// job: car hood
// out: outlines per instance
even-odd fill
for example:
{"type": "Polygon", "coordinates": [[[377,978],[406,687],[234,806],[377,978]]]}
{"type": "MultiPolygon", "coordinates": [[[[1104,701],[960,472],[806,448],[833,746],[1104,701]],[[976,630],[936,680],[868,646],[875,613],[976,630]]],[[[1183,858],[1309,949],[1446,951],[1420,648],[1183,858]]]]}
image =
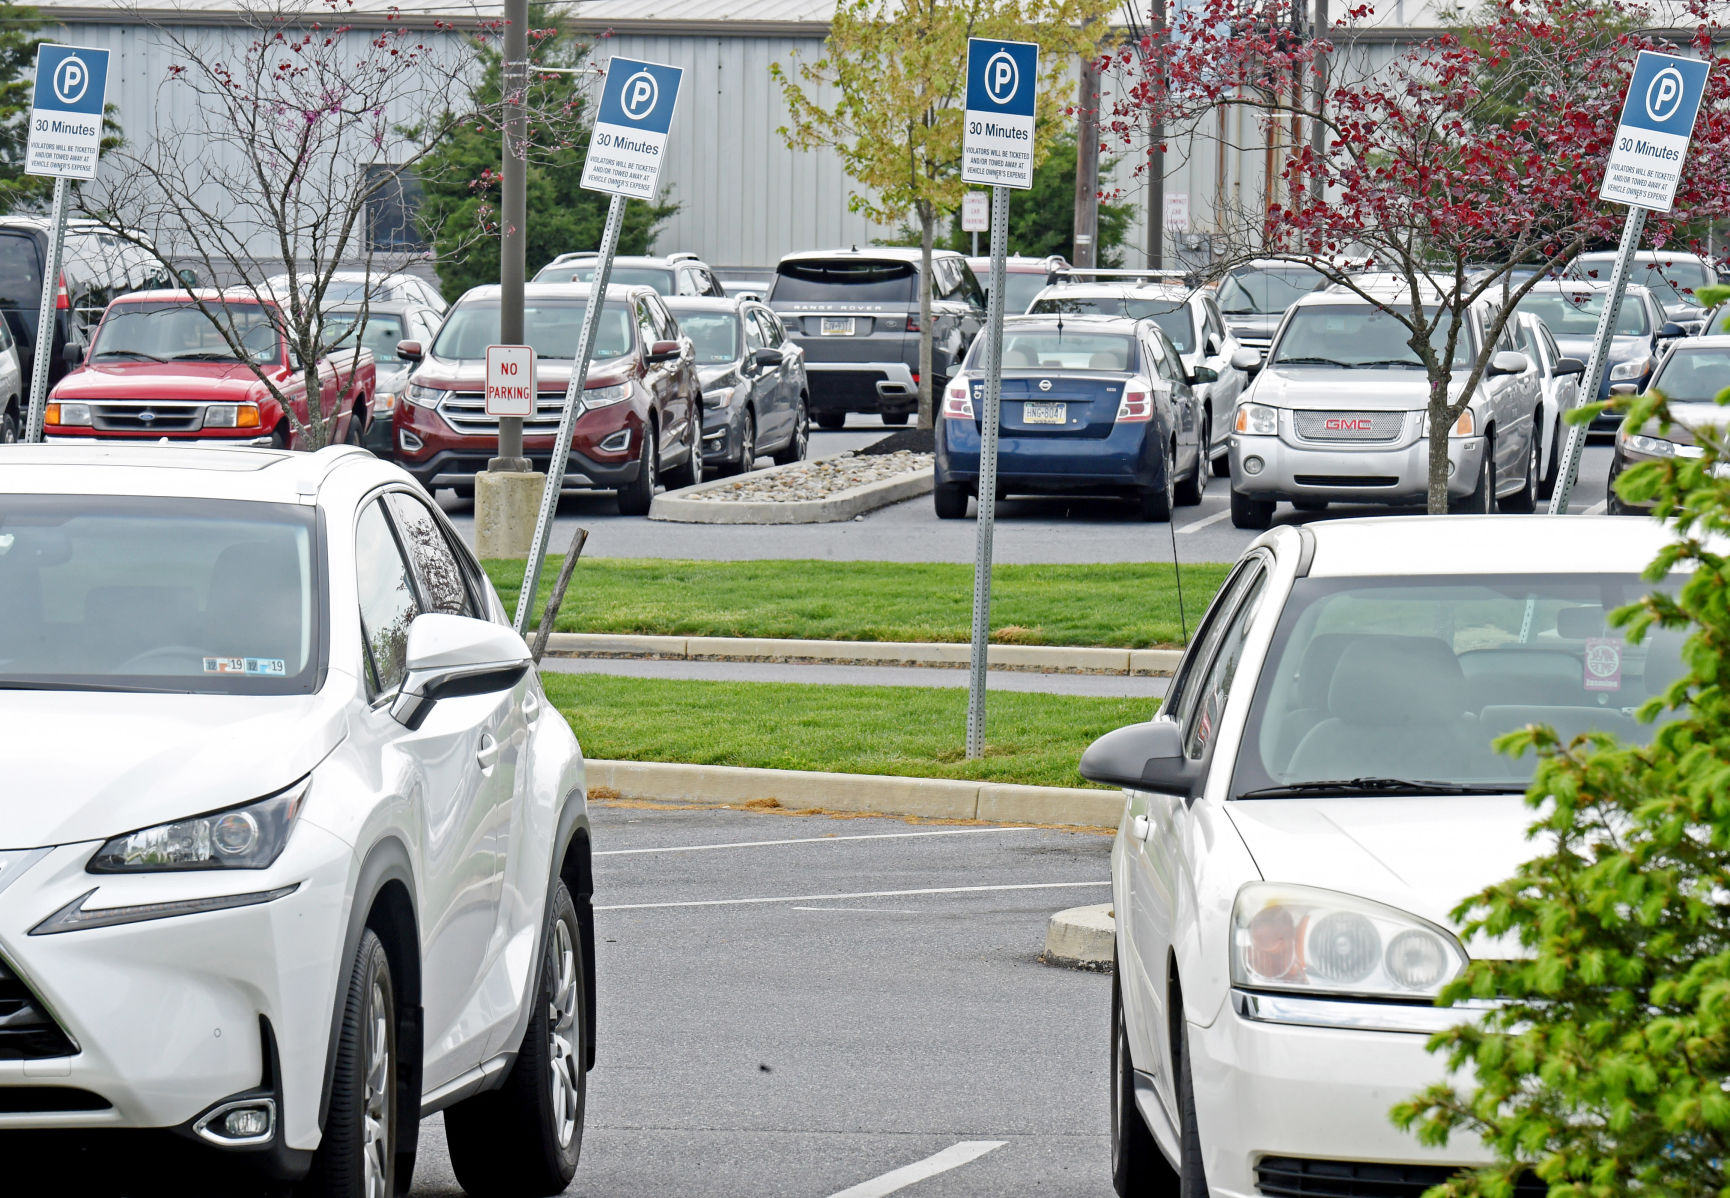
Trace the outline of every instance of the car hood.
{"type": "Polygon", "coordinates": [[[1229,330],[1235,335],[1241,338],[1245,337],[1265,341],[1271,339],[1272,334],[1283,317],[1283,313],[1276,313],[1225,315],[1225,321],[1229,330]]]}
{"type": "MultiPolygon", "coordinates": [[[[480,391],[485,385],[486,367],[484,359],[448,359],[430,357],[413,372],[412,382],[423,386],[480,391]]],[[[567,391],[575,366],[575,359],[538,359],[535,368],[537,388],[540,393],[567,391]]],[[[631,373],[632,359],[628,356],[620,359],[591,361],[585,386],[596,387],[622,381],[631,373]]]]}
{"type": "MultiPolygon", "coordinates": [[[[262,395],[265,387],[248,365],[230,362],[174,363],[130,362],[121,364],[85,365],[67,374],[54,388],[53,397],[57,400],[77,400],[117,398],[200,400],[235,402],[262,395]]],[[[283,383],[291,379],[291,371],[275,368],[283,383]]]]}
{"type": "Polygon", "coordinates": [[[335,694],[254,697],[0,690],[0,725],[7,729],[0,755],[0,848],[26,848],[103,839],[136,829],[245,802],[279,790],[309,772],[346,736],[346,706],[335,694]]]}
{"type": "Polygon", "coordinates": [[[737,364],[729,363],[717,365],[702,365],[697,368],[700,387],[705,391],[719,387],[736,385],[740,381],[737,364]]]}
{"type": "Polygon", "coordinates": [[[1657,420],[1649,421],[1638,430],[1639,434],[1663,439],[1679,445],[1693,445],[1697,441],[1691,429],[1699,427],[1715,427],[1721,429],[1730,423],[1730,411],[1714,402],[1692,401],[1688,402],[1671,402],[1668,406],[1672,416],[1678,423],[1671,424],[1667,430],[1661,429],[1657,420]]]}
{"type": "MultiPolygon", "coordinates": [[[[1622,362],[1652,354],[1651,343],[1644,337],[1626,336],[1612,338],[1609,351],[1609,361],[1622,362]]],[[[1563,355],[1571,356],[1589,364],[1594,339],[1590,336],[1579,337],[1557,337],[1556,341],[1563,355]]]]}
{"type": "MultiPolygon", "coordinates": [[[[1289,368],[1265,367],[1257,377],[1249,400],[1278,407],[1319,410],[1421,411],[1427,408],[1430,385],[1423,370],[1402,368],[1344,370],[1310,366],[1297,366],[1289,368]]],[[[1458,397],[1461,380],[1457,377],[1450,385],[1450,399],[1458,397]]]]}
{"type": "Polygon", "coordinates": [[[1544,847],[1525,836],[1536,816],[1520,793],[1504,796],[1390,797],[1234,800],[1224,808],[1242,837],[1265,881],[1306,885],[1353,894],[1415,914],[1444,927],[1458,929],[1450,914],[1464,898],[1511,876],[1519,865],[1539,855],[1544,847]]]}

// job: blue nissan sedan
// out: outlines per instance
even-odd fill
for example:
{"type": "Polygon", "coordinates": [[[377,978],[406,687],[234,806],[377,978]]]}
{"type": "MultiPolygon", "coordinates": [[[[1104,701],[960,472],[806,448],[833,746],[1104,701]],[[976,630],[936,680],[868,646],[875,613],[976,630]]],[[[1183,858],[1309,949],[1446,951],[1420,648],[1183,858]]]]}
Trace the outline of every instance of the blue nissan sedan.
{"type": "MultiPolygon", "coordinates": [[[[1141,520],[1168,521],[1174,505],[1199,503],[1205,482],[1204,461],[1199,445],[1200,410],[1190,387],[1213,379],[1213,371],[1200,365],[1190,374],[1164,332],[1152,321],[1113,317],[1040,315],[1005,318],[997,482],[997,493],[1116,495],[1130,500],[1141,520]]],[[[976,338],[959,372],[945,384],[936,433],[934,504],[939,519],[963,518],[978,488],[985,337],[976,338]]]]}

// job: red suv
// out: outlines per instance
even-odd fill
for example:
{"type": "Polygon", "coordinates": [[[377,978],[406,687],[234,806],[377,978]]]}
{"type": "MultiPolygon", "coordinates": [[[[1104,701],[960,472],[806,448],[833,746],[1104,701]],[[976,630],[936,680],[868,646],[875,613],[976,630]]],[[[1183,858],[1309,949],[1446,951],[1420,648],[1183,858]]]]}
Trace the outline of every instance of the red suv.
{"type": "MultiPolygon", "coordinates": [[[[658,483],[686,487],[702,480],[702,406],[692,347],[659,296],[647,286],[609,286],[567,464],[566,486],[616,490],[622,514],[646,514],[658,483]]],[[[471,289],[451,308],[430,347],[408,340],[398,346],[398,356],[417,365],[393,413],[396,460],[426,487],[452,486],[461,494],[472,494],[474,477],[498,451],[498,419],[486,414],[484,400],[485,350],[500,341],[500,288],[493,284],[471,289]]],[[[535,415],[524,422],[525,454],[542,470],[550,463],[591,288],[580,284],[531,284],[525,288],[524,340],[536,350],[539,395],[535,415]]]]}

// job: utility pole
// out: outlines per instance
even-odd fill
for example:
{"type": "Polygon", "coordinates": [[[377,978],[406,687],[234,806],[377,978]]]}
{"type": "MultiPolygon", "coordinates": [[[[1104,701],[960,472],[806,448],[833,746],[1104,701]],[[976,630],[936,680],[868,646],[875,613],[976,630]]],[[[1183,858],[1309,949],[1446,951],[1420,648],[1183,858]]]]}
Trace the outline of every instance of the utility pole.
{"type": "MultiPolygon", "coordinates": [[[[1323,178],[1319,166],[1326,152],[1326,131],[1320,119],[1312,119],[1310,130],[1312,158],[1317,167],[1310,172],[1309,188],[1311,201],[1318,204],[1323,198],[1323,178]]],[[[1323,112],[1327,94],[1329,70],[1326,55],[1318,54],[1311,64],[1312,109],[1318,118],[1323,112]]],[[[1312,39],[1319,39],[1325,36],[1329,27],[1328,0],[1314,0],[1312,39]]]]}
{"type": "Polygon", "coordinates": [[[1075,181],[1074,230],[1071,264],[1080,270],[1097,267],[1098,198],[1099,186],[1098,172],[1099,150],[1097,119],[1099,102],[1099,74],[1094,56],[1090,54],[1084,57],[1081,67],[1077,116],[1077,160],[1075,181]]]}
{"type": "MultiPolygon", "coordinates": [[[[1150,269],[1162,269],[1164,265],[1165,158],[1161,146],[1164,140],[1163,123],[1155,119],[1150,123],[1149,134],[1147,228],[1146,266],[1150,269]]],[[[1156,49],[1163,44],[1166,30],[1165,0],[1151,0],[1149,10],[1150,34],[1156,49]]]]}

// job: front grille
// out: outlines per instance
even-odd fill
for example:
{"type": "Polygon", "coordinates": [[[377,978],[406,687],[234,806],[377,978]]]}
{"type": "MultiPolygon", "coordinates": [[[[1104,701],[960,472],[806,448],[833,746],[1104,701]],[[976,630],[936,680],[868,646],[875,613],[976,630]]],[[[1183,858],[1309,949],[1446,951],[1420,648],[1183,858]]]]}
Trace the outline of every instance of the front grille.
{"type": "Polygon", "coordinates": [[[110,1109],[112,1104],[97,1094],[73,1087],[57,1086],[0,1086],[0,1114],[32,1114],[83,1111],[97,1111],[110,1109]]]}
{"type": "Polygon", "coordinates": [[[1325,475],[1294,475],[1294,481],[1301,486],[1326,487],[1376,488],[1397,486],[1400,480],[1392,476],[1347,476],[1325,475]]]}
{"type": "Polygon", "coordinates": [[[23,1060],[53,1058],[74,1055],[78,1049],[43,1007],[40,1001],[4,961],[0,959],[0,1060],[23,1060]]]}
{"type": "Polygon", "coordinates": [[[1295,411],[1293,415],[1295,431],[1300,438],[1311,441],[1386,442],[1397,440],[1403,431],[1406,413],[1397,411],[1356,412],[1352,411],[1295,411]]]}
{"type": "Polygon", "coordinates": [[[203,427],[203,405],[198,403],[175,402],[153,403],[146,401],[100,401],[91,403],[93,428],[101,431],[148,432],[188,431],[203,427]]]}
{"type": "MultiPolygon", "coordinates": [[[[438,404],[437,411],[456,432],[467,435],[497,436],[499,419],[486,413],[484,391],[452,391],[438,404]]],[[[524,421],[524,434],[528,436],[555,436],[558,432],[564,408],[565,391],[541,391],[537,398],[536,414],[524,421]]]]}
{"type": "MultiPolygon", "coordinates": [[[[1258,1192],[1268,1198],[1420,1198],[1430,1188],[1445,1183],[1459,1171],[1448,1167],[1335,1161],[1284,1157],[1264,1157],[1257,1165],[1258,1192]]],[[[1516,1185],[1513,1198],[1544,1198],[1548,1187],[1528,1173],[1516,1185]]]]}

